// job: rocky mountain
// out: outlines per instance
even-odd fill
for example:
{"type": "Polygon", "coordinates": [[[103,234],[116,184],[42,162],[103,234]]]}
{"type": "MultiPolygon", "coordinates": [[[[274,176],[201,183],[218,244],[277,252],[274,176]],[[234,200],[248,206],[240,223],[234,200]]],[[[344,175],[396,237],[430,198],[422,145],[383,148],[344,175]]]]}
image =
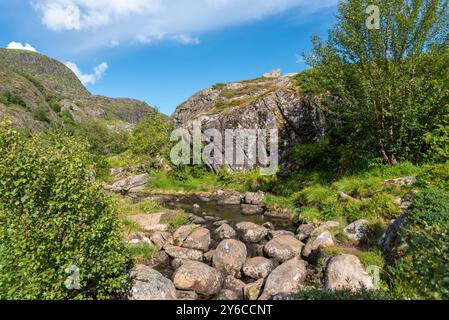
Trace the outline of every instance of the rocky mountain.
{"type": "Polygon", "coordinates": [[[47,127],[52,123],[63,123],[68,122],[75,123],[87,120],[97,120],[106,124],[110,129],[119,130],[128,130],[132,124],[137,122],[153,109],[144,102],[130,99],[116,99],[92,95],[81,83],[74,73],[63,64],[53,59],[37,53],[21,50],[0,49],[0,115],[9,115],[17,126],[30,129],[32,132],[41,130],[47,127]]]}
{"type": "MultiPolygon", "coordinates": [[[[281,75],[280,70],[275,70],[256,79],[224,84],[216,84],[197,93],[178,107],[172,117],[178,124],[192,131],[194,120],[202,119],[202,131],[209,129],[216,129],[222,133],[223,137],[226,129],[279,129],[279,147],[281,152],[293,143],[307,143],[315,141],[324,135],[325,131],[324,124],[324,116],[309,97],[305,97],[298,93],[295,78],[296,74],[281,75]]],[[[251,170],[258,166],[246,165],[230,165],[229,168],[235,171],[242,171],[251,170]]],[[[216,171],[220,166],[211,165],[212,169],[216,171]]],[[[222,149],[224,154],[227,148],[223,145],[222,149]]]]}

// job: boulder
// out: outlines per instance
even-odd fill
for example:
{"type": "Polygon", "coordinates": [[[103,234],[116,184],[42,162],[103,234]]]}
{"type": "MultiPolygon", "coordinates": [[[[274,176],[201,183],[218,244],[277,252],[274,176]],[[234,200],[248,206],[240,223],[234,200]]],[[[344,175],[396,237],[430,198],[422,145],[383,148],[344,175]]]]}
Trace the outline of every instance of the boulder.
{"type": "Polygon", "coordinates": [[[307,240],[311,235],[316,228],[317,227],[313,224],[303,224],[299,226],[296,232],[297,234],[296,238],[301,241],[307,240]]]}
{"type": "Polygon", "coordinates": [[[409,223],[407,211],[401,215],[398,219],[392,220],[384,233],[379,241],[379,245],[386,251],[390,254],[392,254],[395,248],[399,247],[402,243],[402,239],[400,235],[400,231],[409,223]]]}
{"type": "Polygon", "coordinates": [[[208,264],[211,264],[212,262],[213,256],[215,252],[215,250],[210,250],[212,251],[209,251],[205,253],[203,259],[204,257],[204,262],[208,264]]]}
{"type": "Polygon", "coordinates": [[[104,186],[104,189],[109,191],[126,194],[127,193],[131,192],[138,191],[138,188],[143,186],[148,183],[149,179],[149,175],[145,173],[146,174],[142,174],[129,177],[125,179],[120,180],[111,185],[108,185],[104,186]]]}
{"type": "Polygon", "coordinates": [[[250,243],[246,242],[247,252],[248,257],[252,257],[263,256],[264,254],[264,247],[266,243],[265,239],[264,241],[263,241],[259,243],[250,243]]]}
{"type": "Polygon", "coordinates": [[[172,260],[170,264],[173,269],[175,270],[182,266],[187,260],[188,262],[188,260],[177,258],[176,258],[172,260]]]}
{"type": "Polygon", "coordinates": [[[291,235],[281,235],[276,237],[275,237],[265,245],[264,250],[266,255],[273,258],[282,263],[295,257],[300,257],[304,244],[291,235]]]}
{"type": "Polygon", "coordinates": [[[191,214],[188,217],[188,219],[191,223],[201,225],[201,224],[205,224],[207,222],[204,218],[191,214]]]}
{"type": "Polygon", "coordinates": [[[365,237],[366,233],[366,225],[369,221],[362,219],[354,222],[350,224],[343,229],[343,233],[350,239],[354,241],[360,241],[365,237]]]}
{"type": "Polygon", "coordinates": [[[176,290],[177,300],[198,300],[198,296],[196,292],[192,291],[188,291],[176,290]]]}
{"type": "Polygon", "coordinates": [[[373,279],[364,269],[360,261],[356,256],[348,254],[343,254],[335,257],[331,258],[326,267],[324,280],[326,288],[332,290],[344,289],[345,288],[355,291],[363,287],[366,289],[374,289],[373,279]]]}
{"type": "Polygon", "coordinates": [[[294,258],[290,260],[277,267],[268,277],[265,284],[264,290],[262,294],[259,299],[262,300],[268,300],[277,295],[281,294],[285,294],[296,293],[300,284],[302,284],[306,277],[307,272],[306,265],[304,261],[297,258],[294,258]]]}
{"type": "Polygon", "coordinates": [[[182,259],[185,260],[189,260],[202,261],[203,259],[203,254],[200,250],[191,249],[180,247],[170,245],[166,245],[164,248],[166,253],[171,257],[175,259],[176,258],[182,259]]]}
{"type": "Polygon", "coordinates": [[[229,224],[229,221],[227,220],[219,220],[221,221],[217,221],[212,224],[216,227],[219,227],[225,224],[229,224]]]}
{"type": "Polygon", "coordinates": [[[154,269],[158,270],[165,269],[168,265],[169,267],[170,261],[169,256],[163,251],[159,251],[153,255],[149,263],[148,262],[148,266],[154,269]]]}
{"type": "Polygon", "coordinates": [[[228,224],[224,224],[215,230],[215,233],[218,239],[222,240],[235,238],[237,235],[236,231],[229,225],[228,224]]]}
{"type": "Polygon", "coordinates": [[[203,263],[194,261],[186,261],[175,273],[173,279],[175,287],[181,290],[188,291],[192,291],[205,296],[212,296],[216,294],[221,290],[224,279],[222,274],[217,270],[203,263]]]}
{"type": "Polygon", "coordinates": [[[277,266],[276,262],[263,257],[256,257],[247,259],[243,267],[243,273],[247,276],[254,279],[259,279],[267,277],[277,266]]]}
{"type": "Polygon", "coordinates": [[[241,204],[242,200],[242,196],[240,193],[233,191],[218,191],[216,197],[218,206],[219,205],[237,205],[241,204]]]}
{"type": "Polygon", "coordinates": [[[150,239],[155,246],[160,250],[166,246],[167,245],[173,245],[173,238],[171,233],[162,231],[156,231],[151,234],[150,239]]]}
{"type": "Polygon", "coordinates": [[[199,201],[204,202],[209,202],[213,200],[213,196],[209,193],[205,192],[199,192],[195,194],[199,201]]]}
{"type": "Polygon", "coordinates": [[[265,194],[262,192],[247,192],[244,197],[244,203],[247,204],[260,206],[264,206],[264,202],[265,194]]]}
{"type": "Polygon", "coordinates": [[[413,185],[416,181],[416,175],[411,175],[413,176],[404,177],[395,179],[387,180],[384,181],[384,185],[387,186],[409,186],[413,185]]]}
{"type": "Polygon", "coordinates": [[[321,248],[331,247],[335,245],[333,240],[332,235],[329,231],[322,232],[319,236],[314,239],[309,240],[309,241],[305,246],[302,252],[302,256],[306,258],[308,258],[312,253],[312,252],[321,248]]]}
{"type": "Polygon", "coordinates": [[[130,290],[129,299],[132,300],[169,300],[176,299],[176,289],[172,282],[157,271],[149,267],[141,265],[138,265],[130,271],[130,276],[133,280],[133,284],[130,290]]]}
{"type": "Polygon", "coordinates": [[[290,219],[291,215],[287,210],[275,209],[270,209],[265,212],[264,215],[269,218],[284,220],[290,219]]]}
{"type": "Polygon", "coordinates": [[[258,299],[261,293],[263,287],[264,281],[263,277],[262,279],[257,280],[256,282],[250,283],[245,286],[243,290],[244,294],[244,298],[245,300],[254,301],[258,299]]]}
{"type": "Polygon", "coordinates": [[[263,215],[265,210],[263,206],[246,204],[241,204],[241,211],[242,215],[250,216],[257,215],[263,215]]]}
{"type": "Polygon", "coordinates": [[[207,215],[205,215],[204,218],[207,221],[212,222],[216,222],[221,221],[221,218],[207,215]]]}
{"type": "Polygon", "coordinates": [[[295,234],[293,232],[284,230],[270,230],[268,234],[268,239],[272,239],[279,236],[288,236],[295,237],[295,234]]]}
{"type": "Polygon", "coordinates": [[[222,289],[219,293],[215,298],[215,300],[228,301],[232,301],[241,300],[241,298],[236,292],[226,289],[222,289]]]}
{"type": "Polygon", "coordinates": [[[173,236],[174,244],[178,246],[182,246],[185,240],[193,231],[199,227],[199,225],[192,224],[190,225],[184,225],[178,228],[173,234],[173,236]]]}
{"type": "Polygon", "coordinates": [[[200,250],[200,251],[207,252],[211,243],[210,231],[208,229],[201,227],[194,229],[190,234],[184,241],[182,246],[185,248],[200,250]]]}
{"type": "Polygon", "coordinates": [[[262,77],[265,78],[277,78],[281,77],[281,69],[277,69],[275,70],[274,70],[264,74],[263,75],[262,77]]]}
{"type": "Polygon", "coordinates": [[[247,250],[245,244],[239,241],[231,239],[227,239],[222,241],[217,247],[214,253],[212,261],[212,265],[216,268],[228,274],[236,277],[240,277],[240,272],[246,260],[247,254],[247,250]]]}
{"type": "Polygon", "coordinates": [[[223,289],[228,290],[234,292],[238,297],[237,301],[238,300],[242,300],[243,298],[243,288],[245,287],[245,283],[242,281],[232,276],[227,276],[223,284],[223,289]]]}
{"type": "Polygon", "coordinates": [[[313,231],[311,235],[311,236],[315,236],[319,235],[324,232],[333,229],[338,228],[340,225],[340,223],[335,221],[328,221],[318,225],[313,231]]]}
{"type": "Polygon", "coordinates": [[[268,230],[265,228],[254,223],[250,222],[241,222],[236,225],[236,229],[243,241],[251,242],[253,243],[257,243],[263,240],[268,234],[268,230]]]}

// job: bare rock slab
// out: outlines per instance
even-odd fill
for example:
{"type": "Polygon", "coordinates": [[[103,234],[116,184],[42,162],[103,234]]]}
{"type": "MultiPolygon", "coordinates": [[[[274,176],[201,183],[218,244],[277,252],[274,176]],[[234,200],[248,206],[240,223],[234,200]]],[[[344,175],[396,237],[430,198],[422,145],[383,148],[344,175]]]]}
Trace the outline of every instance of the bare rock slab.
{"type": "Polygon", "coordinates": [[[134,282],[131,288],[129,298],[131,300],[169,300],[176,299],[176,290],[174,284],[160,273],[152,268],[141,265],[139,265],[132,269],[130,275],[134,282]]]}

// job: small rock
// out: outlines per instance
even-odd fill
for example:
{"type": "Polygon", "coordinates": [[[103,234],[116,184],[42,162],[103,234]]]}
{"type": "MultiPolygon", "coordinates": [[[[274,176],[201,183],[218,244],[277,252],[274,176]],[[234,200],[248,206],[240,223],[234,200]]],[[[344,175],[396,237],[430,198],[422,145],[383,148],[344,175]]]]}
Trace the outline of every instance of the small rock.
{"type": "Polygon", "coordinates": [[[337,228],[340,226],[340,223],[335,221],[326,221],[328,222],[321,223],[318,227],[314,229],[311,235],[312,236],[314,236],[319,235],[325,231],[328,231],[332,229],[337,228]]]}
{"type": "Polygon", "coordinates": [[[227,220],[219,220],[221,221],[217,221],[212,224],[216,227],[219,227],[223,225],[224,224],[229,224],[229,221],[227,220]]]}
{"type": "Polygon", "coordinates": [[[244,202],[247,204],[262,206],[264,206],[264,202],[265,194],[262,192],[247,192],[244,197],[244,202]]]}
{"type": "Polygon", "coordinates": [[[388,180],[385,180],[384,183],[385,186],[412,186],[416,181],[416,175],[412,175],[414,176],[411,176],[400,178],[388,180]]]}
{"type": "Polygon", "coordinates": [[[352,201],[357,200],[355,199],[349,195],[343,192],[340,192],[339,195],[339,200],[344,201],[352,201]]]}
{"type": "Polygon", "coordinates": [[[196,209],[200,209],[200,205],[197,204],[193,204],[193,208],[196,209]]]}
{"type": "Polygon", "coordinates": [[[268,277],[266,281],[264,290],[262,294],[259,299],[262,300],[268,300],[277,295],[282,293],[285,294],[296,293],[301,283],[305,280],[307,273],[306,264],[304,261],[297,258],[293,258],[276,268],[268,277]]]}
{"type": "Polygon", "coordinates": [[[164,247],[166,253],[171,257],[175,259],[176,258],[187,260],[203,261],[203,254],[202,252],[198,250],[185,248],[169,245],[168,245],[164,247]]]}
{"type": "Polygon", "coordinates": [[[325,273],[325,285],[327,289],[334,290],[343,289],[345,288],[353,290],[361,289],[363,285],[367,289],[374,289],[373,280],[364,269],[360,261],[355,255],[343,254],[333,258],[328,262],[325,273]]]}
{"type": "Polygon", "coordinates": [[[172,282],[157,271],[149,267],[139,265],[131,270],[130,275],[134,282],[130,290],[129,300],[169,300],[176,299],[176,289],[172,282]]]}
{"type": "Polygon", "coordinates": [[[236,231],[230,226],[227,224],[223,224],[223,225],[216,229],[215,233],[218,239],[222,240],[235,238],[237,235],[236,231]]]}
{"type": "Polygon", "coordinates": [[[306,258],[314,251],[320,248],[323,248],[330,247],[334,246],[334,242],[331,233],[328,231],[322,232],[319,236],[314,239],[309,241],[304,248],[302,252],[302,255],[306,258]]]}
{"type": "Polygon", "coordinates": [[[303,224],[299,226],[297,230],[297,236],[296,238],[301,241],[307,240],[311,235],[316,228],[316,226],[312,224],[303,224]]]}
{"type": "Polygon", "coordinates": [[[207,216],[204,216],[204,219],[207,221],[216,222],[221,220],[221,218],[212,216],[205,215],[207,216]]]}
{"type": "Polygon", "coordinates": [[[258,299],[261,293],[264,282],[264,279],[259,279],[258,281],[246,285],[243,290],[244,292],[244,296],[245,300],[254,301],[258,299]]]}
{"type": "Polygon", "coordinates": [[[194,291],[198,294],[206,296],[212,296],[218,293],[221,289],[224,279],[221,273],[217,270],[203,263],[194,261],[187,261],[176,271],[173,278],[175,287],[181,290],[190,291],[194,291]]]}
{"type": "Polygon", "coordinates": [[[350,224],[346,227],[343,229],[343,233],[350,239],[355,241],[359,241],[363,239],[365,237],[366,233],[366,225],[369,221],[361,219],[354,222],[350,224]]]}
{"type": "Polygon", "coordinates": [[[211,243],[210,231],[208,229],[201,227],[194,229],[192,233],[185,239],[182,246],[185,248],[200,250],[204,252],[207,252],[211,243]]]}
{"type": "Polygon", "coordinates": [[[122,193],[124,194],[130,192],[138,191],[140,187],[144,186],[149,180],[149,175],[145,173],[146,174],[143,174],[132,176],[114,183],[115,184],[109,185],[105,185],[103,189],[114,192],[122,193]]]}
{"type": "Polygon", "coordinates": [[[281,236],[288,236],[295,237],[295,234],[293,232],[284,230],[270,230],[268,234],[268,239],[270,240],[276,237],[281,236]]]}
{"type": "Polygon", "coordinates": [[[281,77],[281,70],[279,69],[275,69],[277,70],[274,70],[264,74],[263,75],[262,77],[265,78],[277,78],[281,77]]]}
{"type": "Polygon", "coordinates": [[[205,222],[207,221],[203,218],[192,214],[190,214],[188,218],[191,223],[195,224],[199,224],[199,225],[207,223],[205,222]]]}
{"type": "Polygon", "coordinates": [[[226,191],[221,193],[217,192],[217,204],[220,205],[237,205],[241,204],[242,200],[242,195],[239,193],[231,191],[226,191]]]}
{"type": "Polygon", "coordinates": [[[298,240],[294,236],[288,235],[281,235],[274,238],[265,245],[264,251],[267,256],[271,257],[282,263],[283,262],[289,260],[294,257],[300,257],[304,244],[298,240]]]}
{"type": "Polygon", "coordinates": [[[227,239],[222,241],[218,246],[215,251],[213,256],[212,265],[216,268],[228,274],[236,277],[240,277],[240,272],[246,260],[247,254],[247,250],[245,244],[239,241],[231,239],[227,239]]]}
{"type": "Polygon", "coordinates": [[[202,202],[208,202],[212,201],[212,195],[210,193],[204,192],[198,192],[200,193],[196,193],[195,195],[198,199],[199,200],[202,202]]]}
{"type": "Polygon", "coordinates": [[[241,207],[241,211],[242,215],[250,216],[255,215],[263,215],[264,211],[265,211],[264,207],[257,205],[242,204],[241,207]]]}
{"type": "Polygon", "coordinates": [[[267,277],[274,269],[278,265],[274,261],[263,257],[256,257],[247,259],[243,267],[243,273],[247,276],[254,279],[259,279],[267,277]]]}
{"type": "Polygon", "coordinates": [[[238,297],[237,301],[238,300],[242,300],[243,298],[243,288],[245,287],[245,283],[242,281],[232,276],[227,276],[223,284],[223,289],[229,290],[234,292],[238,297]]]}
{"type": "Polygon", "coordinates": [[[265,228],[254,223],[250,222],[241,222],[236,225],[236,229],[239,234],[243,240],[248,242],[257,243],[263,240],[268,234],[268,230],[265,228]]]}
{"type": "Polygon", "coordinates": [[[158,249],[159,251],[167,245],[173,245],[173,238],[171,234],[172,233],[161,231],[156,231],[151,234],[150,239],[155,245],[158,249]]]}

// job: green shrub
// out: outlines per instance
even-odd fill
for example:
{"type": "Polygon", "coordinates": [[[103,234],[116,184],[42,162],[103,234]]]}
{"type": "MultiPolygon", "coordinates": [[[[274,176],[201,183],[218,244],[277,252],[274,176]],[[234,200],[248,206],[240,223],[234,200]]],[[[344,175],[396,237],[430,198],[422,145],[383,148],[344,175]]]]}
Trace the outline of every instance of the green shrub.
{"type": "Polygon", "coordinates": [[[46,108],[42,107],[37,108],[32,114],[34,119],[40,121],[48,123],[50,123],[50,118],[49,120],[46,108]]]}
{"type": "Polygon", "coordinates": [[[25,102],[20,96],[13,94],[10,92],[3,92],[1,93],[0,94],[0,103],[1,103],[9,107],[17,106],[25,108],[27,108],[27,104],[25,102]]]}
{"type": "Polygon", "coordinates": [[[414,298],[439,299],[449,299],[449,273],[448,269],[449,261],[449,192],[436,189],[429,189],[418,193],[415,198],[408,217],[410,223],[406,226],[402,232],[402,238],[404,242],[402,247],[403,251],[399,261],[392,267],[389,270],[392,276],[393,285],[399,286],[405,291],[414,295],[414,298]]]}
{"type": "Polygon", "coordinates": [[[359,259],[364,266],[365,268],[369,266],[376,266],[382,268],[383,268],[385,263],[384,260],[382,252],[378,249],[373,249],[373,250],[365,252],[360,252],[356,254],[359,259]]]}
{"type": "Polygon", "coordinates": [[[62,112],[61,111],[62,107],[61,106],[58,102],[54,101],[50,101],[49,104],[50,108],[56,113],[62,112]]]}
{"type": "Polygon", "coordinates": [[[0,299],[103,299],[121,294],[127,282],[127,270],[130,265],[121,240],[119,220],[109,201],[92,181],[92,161],[88,154],[84,145],[73,139],[59,135],[42,136],[38,135],[29,140],[21,136],[8,124],[0,123],[0,132],[0,220],[0,299]],[[72,266],[79,268],[79,289],[67,289],[65,283],[71,274],[65,271],[72,266]]]}

